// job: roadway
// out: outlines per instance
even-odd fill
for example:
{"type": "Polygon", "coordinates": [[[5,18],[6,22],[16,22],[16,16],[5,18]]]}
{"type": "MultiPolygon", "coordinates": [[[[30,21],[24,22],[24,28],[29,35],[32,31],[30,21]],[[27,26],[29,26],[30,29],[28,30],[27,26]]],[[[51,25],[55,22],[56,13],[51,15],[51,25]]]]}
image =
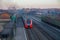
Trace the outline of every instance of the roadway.
{"type": "Polygon", "coordinates": [[[11,38],[13,35],[13,26],[14,22],[10,22],[8,23],[3,26],[1,26],[5,28],[1,31],[3,32],[0,32],[0,36],[2,40],[11,40],[13,38],[11,38]]]}

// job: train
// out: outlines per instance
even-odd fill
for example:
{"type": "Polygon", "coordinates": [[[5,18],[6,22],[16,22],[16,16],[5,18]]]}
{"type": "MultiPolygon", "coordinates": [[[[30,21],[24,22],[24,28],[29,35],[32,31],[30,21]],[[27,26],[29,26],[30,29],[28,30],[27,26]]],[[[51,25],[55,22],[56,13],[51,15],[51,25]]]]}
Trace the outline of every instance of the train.
{"type": "Polygon", "coordinates": [[[30,28],[31,30],[32,26],[32,20],[30,19],[26,19],[24,25],[24,26],[26,29],[30,28]]]}
{"type": "Polygon", "coordinates": [[[27,29],[31,28],[30,29],[33,27],[32,20],[32,19],[27,17],[23,17],[23,19],[24,27],[27,29]]]}

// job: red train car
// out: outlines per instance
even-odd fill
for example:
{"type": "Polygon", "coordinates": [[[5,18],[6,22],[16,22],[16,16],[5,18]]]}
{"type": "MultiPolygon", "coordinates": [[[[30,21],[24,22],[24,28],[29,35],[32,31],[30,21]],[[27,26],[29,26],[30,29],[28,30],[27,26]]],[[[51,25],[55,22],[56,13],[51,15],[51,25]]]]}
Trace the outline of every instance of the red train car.
{"type": "Polygon", "coordinates": [[[24,23],[24,27],[27,29],[30,28],[31,30],[32,26],[32,20],[30,19],[26,19],[24,23]]]}

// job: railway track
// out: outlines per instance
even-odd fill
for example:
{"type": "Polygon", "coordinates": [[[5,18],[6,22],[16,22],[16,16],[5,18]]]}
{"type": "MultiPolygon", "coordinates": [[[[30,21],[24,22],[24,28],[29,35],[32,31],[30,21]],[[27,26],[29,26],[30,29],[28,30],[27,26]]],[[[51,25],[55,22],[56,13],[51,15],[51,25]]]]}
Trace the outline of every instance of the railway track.
{"type": "Polygon", "coordinates": [[[27,36],[28,40],[55,40],[53,38],[49,36],[46,32],[42,31],[44,30],[39,28],[39,30],[36,25],[35,26],[34,24],[32,29],[26,29],[27,36]]]}
{"type": "Polygon", "coordinates": [[[36,34],[33,30],[27,29],[26,31],[27,35],[27,39],[30,40],[39,40],[39,39],[36,34]]]}
{"type": "MultiPolygon", "coordinates": [[[[38,21],[34,19],[34,23],[32,24],[36,23],[34,24],[38,26],[35,28],[38,28],[40,30],[45,30],[40,32],[42,32],[42,33],[47,34],[51,37],[48,38],[52,38],[52,40],[60,40],[60,36],[58,35],[60,35],[60,31],[57,29],[51,26],[41,22],[42,21],[38,21]],[[44,33],[44,32],[45,32],[46,33],[44,33]]],[[[47,35],[44,36],[48,37],[47,35]]]]}
{"type": "Polygon", "coordinates": [[[40,38],[40,40],[54,40],[54,38],[53,38],[43,29],[39,26],[34,23],[35,24],[34,27],[35,25],[35,30],[39,36],[40,38]]]}

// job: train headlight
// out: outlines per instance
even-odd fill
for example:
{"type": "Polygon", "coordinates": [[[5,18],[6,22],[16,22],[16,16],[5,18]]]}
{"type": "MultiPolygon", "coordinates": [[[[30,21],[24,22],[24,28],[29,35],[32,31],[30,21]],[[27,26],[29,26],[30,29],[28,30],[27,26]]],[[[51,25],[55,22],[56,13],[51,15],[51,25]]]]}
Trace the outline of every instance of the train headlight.
{"type": "Polygon", "coordinates": [[[0,26],[0,32],[2,32],[4,28],[2,27],[4,26],[0,26]]]}

